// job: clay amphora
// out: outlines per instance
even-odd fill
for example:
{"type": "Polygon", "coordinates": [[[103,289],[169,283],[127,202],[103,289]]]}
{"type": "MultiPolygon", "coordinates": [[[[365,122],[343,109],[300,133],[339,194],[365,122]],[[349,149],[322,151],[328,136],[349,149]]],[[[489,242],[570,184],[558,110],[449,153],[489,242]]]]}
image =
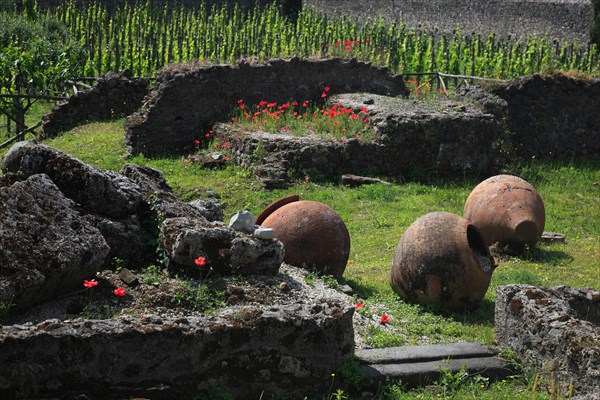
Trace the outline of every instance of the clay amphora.
{"type": "Polygon", "coordinates": [[[284,244],[284,262],[298,266],[306,266],[319,272],[332,275],[340,279],[344,271],[350,254],[350,237],[345,224],[339,215],[325,204],[312,201],[297,201],[298,197],[292,196],[279,200],[266,207],[256,220],[261,226],[275,229],[276,238],[284,244]]]}
{"type": "Polygon", "coordinates": [[[403,300],[423,305],[437,304],[444,308],[456,311],[475,308],[485,295],[494,269],[497,265],[477,228],[464,218],[447,212],[433,212],[421,217],[411,224],[402,236],[396,249],[392,265],[390,280],[391,287],[403,300]]]}
{"type": "Polygon", "coordinates": [[[534,187],[524,180],[516,176],[508,175],[498,175],[489,178],[477,185],[468,197],[464,207],[464,217],[477,227],[488,245],[498,243],[503,246],[515,244],[520,245],[528,244],[533,245],[538,241],[544,231],[545,219],[545,209],[542,199],[534,187]]]}

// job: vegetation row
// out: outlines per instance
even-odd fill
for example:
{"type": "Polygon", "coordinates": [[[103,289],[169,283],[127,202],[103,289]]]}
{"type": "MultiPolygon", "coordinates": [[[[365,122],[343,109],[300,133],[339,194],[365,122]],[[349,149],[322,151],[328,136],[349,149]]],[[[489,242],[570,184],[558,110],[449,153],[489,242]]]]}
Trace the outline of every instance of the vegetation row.
{"type": "Polygon", "coordinates": [[[130,69],[136,75],[150,75],[168,63],[189,61],[195,59],[228,62],[232,62],[242,57],[256,57],[261,60],[276,57],[295,55],[306,57],[313,56],[332,56],[353,57],[387,66],[394,72],[426,72],[434,71],[494,78],[507,78],[535,73],[546,70],[578,70],[591,73],[600,71],[600,56],[595,45],[582,46],[578,43],[559,43],[532,36],[524,40],[513,40],[476,34],[466,35],[459,31],[438,34],[409,30],[401,24],[386,24],[381,18],[361,25],[353,19],[329,17],[311,8],[303,9],[294,20],[284,16],[275,4],[268,7],[258,7],[245,11],[238,7],[216,6],[209,8],[203,4],[194,10],[168,5],[158,5],[149,1],[126,5],[110,12],[100,2],[87,2],[77,5],[72,0],[63,2],[59,7],[47,12],[47,16],[63,21],[71,34],[89,52],[84,72],[87,76],[96,76],[111,70],[130,69]]]}

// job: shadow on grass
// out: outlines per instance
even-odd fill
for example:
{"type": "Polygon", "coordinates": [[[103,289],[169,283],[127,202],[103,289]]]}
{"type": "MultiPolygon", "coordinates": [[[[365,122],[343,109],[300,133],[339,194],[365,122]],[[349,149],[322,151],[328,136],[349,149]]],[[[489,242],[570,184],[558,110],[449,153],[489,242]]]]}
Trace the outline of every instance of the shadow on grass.
{"type": "Polygon", "coordinates": [[[367,299],[372,297],[379,293],[375,288],[365,285],[361,283],[354,279],[345,279],[339,283],[344,283],[350,286],[353,290],[355,296],[362,299],[367,299]]]}
{"type": "Polygon", "coordinates": [[[451,312],[442,308],[437,305],[433,305],[423,306],[422,309],[427,312],[465,324],[469,324],[494,325],[494,318],[495,302],[488,299],[483,299],[475,309],[471,310],[466,310],[463,312],[451,312]]]}
{"type": "Polygon", "coordinates": [[[545,246],[540,246],[538,245],[532,249],[526,254],[524,258],[531,261],[541,262],[548,263],[556,263],[562,261],[572,261],[575,259],[570,255],[561,250],[545,248],[545,246]]]}

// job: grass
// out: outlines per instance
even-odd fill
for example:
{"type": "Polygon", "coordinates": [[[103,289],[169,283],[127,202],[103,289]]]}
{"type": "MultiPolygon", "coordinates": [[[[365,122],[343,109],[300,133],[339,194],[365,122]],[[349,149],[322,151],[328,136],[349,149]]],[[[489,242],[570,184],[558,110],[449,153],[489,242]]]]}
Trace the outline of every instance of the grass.
{"type": "MultiPolygon", "coordinates": [[[[566,244],[538,245],[524,257],[504,257],[493,275],[490,287],[481,305],[476,311],[466,314],[453,314],[431,307],[422,307],[404,303],[391,290],[388,280],[394,250],[402,234],[415,219],[431,211],[447,211],[461,215],[465,199],[478,182],[468,179],[448,181],[435,180],[390,185],[375,184],[352,189],[335,183],[298,182],[288,189],[265,191],[250,175],[248,171],[232,165],[220,170],[209,170],[184,162],[178,157],[149,158],[138,156],[128,159],[124,158],[123,124],[122,120],[114,122],[92,123],[75,129],[45,143],[103,169],[120,170],[125,163],[143,164],[162,170],[176,193],[185,201],[204,196],[208,190],[218,195],[225,210],[226,220],[239,209],[247,209],[256,215],[269,203],[288,194],[300,194],[301,199],[318,201],[328,204],[344,219],[350,233],[352,248],[344,279],[355,291],[355,297],[366,305],[363,312],[368,312],[371,305],[383,304],[390,310],[391,324],[398,330],[396,335],[383,330],[373,329],[369,338],[370,344],[377,347],[397,345],[465,341],[479,341],[492,345],[493,332],[495,289],[499,284],[524,283],[548,286],[563,285],[600,288],[600,158],[547,161],[532,159],[514,166],[513,170],[537,188],[546,203],[546,230],[566,234],[566,244]]],[[[533,385],[531,377],[525,374],[507,382],[490,383],[465,379],[462,385],[450,389],[441,383],[414,391],[406,391],[391,381],[385,388],[385,399],[494,398],[554,398],[543,393],[541,384],[533,385]]]]}

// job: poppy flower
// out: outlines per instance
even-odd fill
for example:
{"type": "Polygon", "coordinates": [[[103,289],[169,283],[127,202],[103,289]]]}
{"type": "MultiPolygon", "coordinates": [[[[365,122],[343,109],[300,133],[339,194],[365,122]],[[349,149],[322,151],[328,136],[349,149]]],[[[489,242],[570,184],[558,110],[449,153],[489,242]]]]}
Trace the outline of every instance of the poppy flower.
{"type": "Polygon", "coordinates": [[[355,310],[356,308],[357,310],[364,307],[364,304],[360,302],[356,302],[355,306],[355,310]]]}
{"type": "Polygon", "coordinates": [[[83,283],[84,287],[89,288],[91,288],[98,285],[98,282],[94,279],[90,280],[84,280],[83,283]]]}
{"type": "Polygon", "coordinates": [[[206,133],[205,136],[207,138],[211,137],[210,136],[210,133],[206,133]]]}
{"type": "Polygon", "coordinates": [[[381,324],[386,324],[390,322],[390,318],[389,316],[384,314],[384,315],[381,316],[380,320],[381,324]]]}
{"type": "Polygon", "coordinates": [[[350,45],[346,45],[345,48],[346,51],[350,51],[351,50],[351,46],[350,45]]]}
{"type": "Polygon", "coordinates": [[[336,41],[335,44],[335,46],[340,46],[340,42],[338,41],[336,41]]]}
{"type": "Polygon", "coordinates": [[[195,141],[194,139],[194,143],[196,147],[200,145],[200,141],[196,139],[195,141]]]}
{"type": "Polygon", "coordinates": [[[327,95],[324,91],[321,95],[322,98],[327,97],[327,95]]]}
{"type": "Polygon", "coordinates": [[[328,92],[330,89],[327,85],[324,89],[325,92],[328,92]]]}
{"type": "Polygon", "coordinates": [[[113,293],[118,296],[121,297],[125,296],[125,289],[121,287],[117,287],[119,288],[114,289],[113,293]]]}
{"type": "Polygon", "coordinates": [[[206,265],[206,259],[204,257],[200,256],[194,260],[195,265],[199,267],[206,265]]]}

